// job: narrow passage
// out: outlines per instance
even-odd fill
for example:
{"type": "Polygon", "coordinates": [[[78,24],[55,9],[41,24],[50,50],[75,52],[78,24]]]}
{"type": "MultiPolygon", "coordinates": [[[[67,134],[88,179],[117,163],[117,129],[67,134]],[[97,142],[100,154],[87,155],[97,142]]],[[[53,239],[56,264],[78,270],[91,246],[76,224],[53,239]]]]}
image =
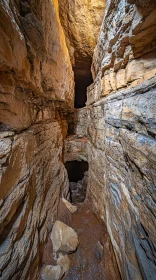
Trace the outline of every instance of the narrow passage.
{"type": "Polygon", "coordinates": [[[69,181],[70,200],[70,201],[75,204],[76,203],[80,203],[85,201],[88,181],[88,162],[81,160],[83,161],[67,161],[65,164],[66,169],[67,169],[69,181]]]}

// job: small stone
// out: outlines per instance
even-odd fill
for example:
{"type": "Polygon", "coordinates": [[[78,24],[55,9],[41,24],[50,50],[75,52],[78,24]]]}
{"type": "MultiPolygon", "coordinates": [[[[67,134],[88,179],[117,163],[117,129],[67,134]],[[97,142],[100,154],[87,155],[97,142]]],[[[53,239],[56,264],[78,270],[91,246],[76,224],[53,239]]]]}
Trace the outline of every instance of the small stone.
{"type": "Polygon", "coordinates": [[[57,220],[54,225],[52,230],[51,237],[52,242],[53,246],[54,253],[58,252],[62,252],[69,253],[73,252],[77,249],[78,245],[78,237],[77,233],[73,229],[62,222],[57,220]]]}
{"type": "Polygon", "coordinates": [[[69,270],[71,261],[70,260],[68,256],[66,255],[61,254],[63,253],[59,253],[59,257],[57,261],[57,265],[58,265],[60,266],[62,271],[62,275],[65,275],[66,276],[69,270]]]}
{"type": "Polygon", "coordinates": [[[77,206],[72,205],[70,202],[63,198],[62,199],[63,203],[65,204],[68,210],[72,213],[73,213],[77,211],[77,206]]]}
{"type": "Polygon", "coordinates": [[[43,268],[42,267],[41,274],[41,279],[44,280],[57,280],[61,279],[63,275],[62,272],[61,268],[58,264],[57,266],[48,265],[46,266],[43,268]]]}

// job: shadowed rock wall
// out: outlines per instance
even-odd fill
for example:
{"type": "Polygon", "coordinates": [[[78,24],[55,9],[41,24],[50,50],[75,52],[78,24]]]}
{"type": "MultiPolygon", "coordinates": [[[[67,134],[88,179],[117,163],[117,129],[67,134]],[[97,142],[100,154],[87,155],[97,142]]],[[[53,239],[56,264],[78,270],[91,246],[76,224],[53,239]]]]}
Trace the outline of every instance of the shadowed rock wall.
{"type": "Polygon", "coordinates": [[[37,279],[42,250],[52,226],[57,216],[57,207],[63,192],[65,197],[68,192],[68,177],[62,161],[62,151],[63,141],[67,131],[67,125],[65,114],[73,110],[74,96],[74,85],[72,68],[61,25],[59,21],[57,1],[0,1],[0,126],[0,240],[0,279],[37,279]]]}

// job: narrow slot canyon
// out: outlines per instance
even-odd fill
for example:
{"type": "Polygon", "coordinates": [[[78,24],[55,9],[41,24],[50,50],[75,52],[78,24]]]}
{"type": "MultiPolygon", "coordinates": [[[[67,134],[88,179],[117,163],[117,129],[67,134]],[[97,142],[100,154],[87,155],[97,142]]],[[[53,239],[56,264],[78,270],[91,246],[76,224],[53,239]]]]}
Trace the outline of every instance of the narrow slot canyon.
{"type": "Polygon", "coordinates": [[[1,0],[0,5],[0,280],[156,280],[156,117],[156,2],[148,0],[76,0],[1,0]]]}
{"type": "MultiPolygon", "coordinates": [[[[86,69],[85,73],[81,72],[83,73],[79,75],[75,69],[75,94],[74,107],[78,109],[78,108],[82,108],[85,107],[87,100],[87,87],[91,85],[93,82],[92,75],[90,69],[88,69],[88,72],[86,69]]],[[[91,63],[90,63],[88,65],[91,69],[91,63]]],[[[81,66],[83,69],[83,62],[81,66]]]]}

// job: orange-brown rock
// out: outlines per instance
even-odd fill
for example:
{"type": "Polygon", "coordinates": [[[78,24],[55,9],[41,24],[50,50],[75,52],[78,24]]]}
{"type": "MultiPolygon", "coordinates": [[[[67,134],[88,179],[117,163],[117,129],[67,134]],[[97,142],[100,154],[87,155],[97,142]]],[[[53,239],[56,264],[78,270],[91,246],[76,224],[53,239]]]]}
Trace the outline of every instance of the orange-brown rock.
{"type": "Polygon", "coordinates": [[[85,76],[87,77],[90,70],[93,52],[96,45],[98,36],[102,21],[106,4],[106,1],[96,0],[98,1],[90,0],[83,0],[73,1],[59,0],[60,19],[65,32],[67,45],[68,47],[72,63],[74,67],[74,71],[77,78],[85,76]]]}
{"type": "Polygon", "coordinates": [[[74,96],[74,82],[72,68],[64,35],[59,18],[57,1],[1,1],[0,6],[0,126],[0,279],[37,279],[40,269],[39,265],[41,257],[40,251],[47,240],[48,234],[57,216],[57,208],[60,196],[66,197],[68,190],[68,180],[67,173],[62,162],[62,156],[63,140],[67,133],[67,123],[63,112],[69,112],[73,110],[74,96]]]}
{"type": "MultiPolygon", "coordinates": [[[[156,280],[156,224],[155,219],[156,213],[155,198],[156,170],[155,166],[156,158],[156,97],[156,2],[148,0],[109,0],[105,1],[81,0],[74,1],[54,0],[31,1],[27,0],[14,1],[2,0],[0,4],[0,280],[35,280],[39,278],[42,254],[53,225],[58,218],[58,207],[62,197],[69,199],[69,181],[63,161],[87,161],[89,166],[85,181],[88,182],[86,200],[101,223],[100,228],[105,228],[107,247],[105,252],[105,244],[96,239],[96,234],[83,243],[79,229],[80,240],[89,250],[89,256],[95,255],[89,264],[97,263],[98,272],[102,264],[107,272],[107,251],[109,258],[108,265],[115,265],[115,270],[109,267],[108,272],[112,271],[112,279],[134,280],[156,280]],[[87,107],[74,111],[74,75],[81,94],[81,85],[91,81],[90,65],[95,44],[92,67],[93,82],[87,89],[87,107]],[[89,240],[96,241],[95,252],[91,251],[92,247],[89,240]],[[112,260],[112,247],[117,260],[112,260]],[[105,262],[100,260],[103,253],[105,262]],[[119,276],[116,262],[120,272],[119,276]]],[[[68,259],[64,260],[61,257],[57,267],[50,265],[50,269],[54,274],[60,271],[58,278],[69,269],[68,259]]],[[[71,216],[77,217],[85,227],[89,238],[95,222],[88,227],[89,220],[85,205],[83,213],[87,220],[81,218],[79,210],[71,216]]],[[[78,244],[77,234],[73,244],[69,239],[68,249],[64,243],[60,251],[74,251],[78,244]]],[[[81,185],[75,182],[70,184],[77,185],[77,190],[81,185]]],[[[66,213],[64,203],[61,211],[66,213]]],[[[107,280],[111,276],[104,272],[107,280]]],[[[63,235],[63,242],[69,236],[63,235]]],[[[80,248],[75,256],[84,250],[80,248]]],[[[70,269],[69,277],[73,275],[70,269]]]]}

